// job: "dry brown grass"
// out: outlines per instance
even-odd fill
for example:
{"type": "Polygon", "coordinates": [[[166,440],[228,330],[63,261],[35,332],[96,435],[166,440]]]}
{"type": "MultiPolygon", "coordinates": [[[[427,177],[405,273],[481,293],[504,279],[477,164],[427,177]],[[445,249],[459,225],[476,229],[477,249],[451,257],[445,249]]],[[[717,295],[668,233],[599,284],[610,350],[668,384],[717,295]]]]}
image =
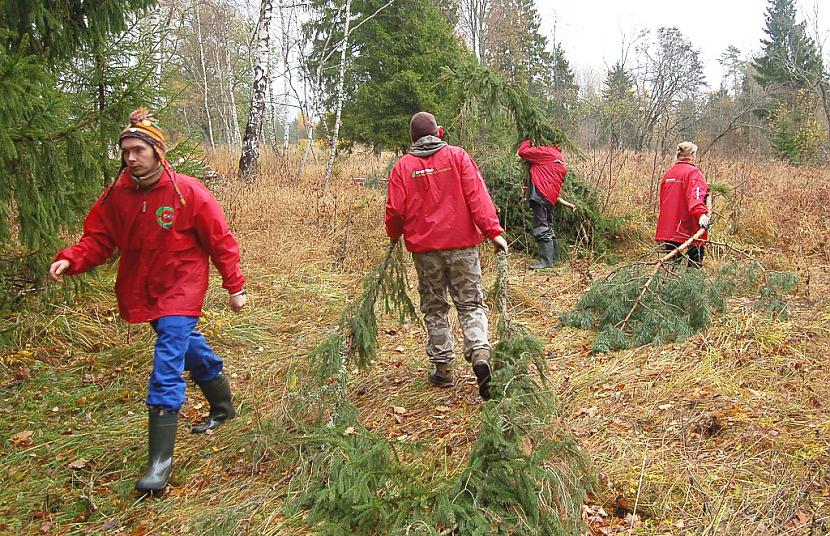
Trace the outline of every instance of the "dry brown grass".
{"type": "MultiPolygon", "coordinates": [[[[112,269],[106,269],[73,304],[29,312],[17,346],[0,357],[4,406],[13,413],[0,424],[7,451],[0,463],[0,532],[94,533],[117,529],[127,534],[155,528],[157,534],[305,534],[311,531],[283,524],[287,485],[298,463],[284,427],[292,425],[291,405],[302,392],[307,353],[336,326],[342,306],[358,292],[361,275],[382,256],[386,241],[382,221],[385,192],[354,185],[350,177],[364,177],[387,162],[356,154],[340,163],[339,176],[325,193],[317,187],[325,165],[312,160],[297,186],[291,184],[298,155],[291,155],[287,167],[274,157],[265,157],[260,178],[246,185],[230,179],[213,185],[242,247],[252,306],[239,315],[229,313],[219,285],[211,287],[202,328],[227,361],[241,414],[212,437],[179,436],[172,492],[163,500],[136,502],[129,489],[145,463],[143,393],[150,357],[151,334],[145,326],[131,329],[113,318],[112,269]],[[12,445],[11,436],[25,430],[34,431],[31,445],[12,445]],[[82,470],[67,467],[81,456],[90,461],[82,470]]],[[[591,280],[609,269],[575,261],[544,274],[526,272],[522,256],[512,255],[511,311],[546,341],[550,376],[562,403],[562,419],[589,455],[601,481],[591,513],[593,533],[686,534],[794,534],[825,533],[830,513],[830,420],[827,354],[830,346],[827,207],[830,200],[825,170],[749,160],[735,161],[710,157],[701,165],[709,180],[733,187],[736,195],[718,204],[720,218],[712,238],[751,251],[769,267],[799,268],[805,278],[789,321],[770,320],[737,301],[710,329],[682,343],[596,356],[586,352],[592,333],[558,326],[558,315],[576,302],[591,280]],[[636,509],[627,525],[621,516],[636,509]]],[[[423,333],[417,325],[397,326],[384,322],[376,367],[354,374],[350,389],[365,424],[393,441],[424,444],[435,472],[452,476],[463,467],[476,433],[475,419],[480,408],[472,376],[461,365],[454,390],[433,390],[424,383],[423,333]]],[[[609,185],[608,208],[614,214],[634,214],[619,252],[629,258],[648,252],[655,213],[649,211],[649,181],[669,162],[629,153],[612,161],[612,173],[598,171],[602,155],[576,166],[593,183],[609,185]]],[[[232,178],[237,155],[221,152],[211,157],[214,168],[232,178]]],[[[182,418],[193,421],[206,411],[200,397],[191,389],[182,418]]],[[[725,247],[714,249],[706,264],[713,267],[735,254],[725,247]]],[[[496,273],[490,254],[484,255],[487,282],[496,273]]]]}

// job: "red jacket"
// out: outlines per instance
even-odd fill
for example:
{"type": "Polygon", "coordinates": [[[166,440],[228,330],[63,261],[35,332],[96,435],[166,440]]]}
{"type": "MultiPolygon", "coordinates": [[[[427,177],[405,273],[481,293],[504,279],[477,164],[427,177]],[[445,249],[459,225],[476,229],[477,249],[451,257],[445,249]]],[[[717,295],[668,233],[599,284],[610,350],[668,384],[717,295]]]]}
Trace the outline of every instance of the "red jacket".
{"type": "MultiPolygon", "coordinates": [[[[657,224],[655,240],[660,241],[684,242],[701,228],[698,223],[699,216],[709,213],[706,205],[706,198],[708,191],[708,185],[702,173],[694,164],[684,161],[678,161],[663,175],[660,186],[660,206],[657,224]]],[[[708,238],[708,233],[703,233],[701,240],[694,243],[699,244],[708,238]]]]}
{"type": "Polygon", "coordinates": [[[137,190],[127,171],[122,175],[109,193],[105,192],[94,204],[85,221],[83,235],[78,243],[60,252],[56,258],[71,261],[66,275],[81,273],[101,264],[118,248],[120,257],[115,288],[120,314],[126,321],[133,323],[149,322],[163,316],[200,316],[208,283],[208,256],[222,275],[224,288],[232,294],[243,289],[244,279],[239,266],[240,259],[238,243],[230,232],[218,202],[199,180],[176,173],[176,184],[185,202],[183,206],[168,172],[164,171],[156,184],[146,191],[137,190]]]}
{"type": "Polygon", "coordinates": [[[397,162],[390,175],[386,208],[385,223],[388,236],[395,241],[403,235],[408,251],[415,253],[471,247],[481,243],[482,235],[490,239],[504,232],[499,222],[494,205],[478,168],[468,153],[460,147],[448,145],[429,156],[420,157],[408,153],[397,162]]]}
{"type": "Polygon", "coordinates": [[[531,140],[524,140],[519,147],[518,155],[531,164],[530,173],[531,181],[540,194],[554,206],[557,202],[567,170],[562,154],[558,148],[549,146],[532,146],[531,140]]]}

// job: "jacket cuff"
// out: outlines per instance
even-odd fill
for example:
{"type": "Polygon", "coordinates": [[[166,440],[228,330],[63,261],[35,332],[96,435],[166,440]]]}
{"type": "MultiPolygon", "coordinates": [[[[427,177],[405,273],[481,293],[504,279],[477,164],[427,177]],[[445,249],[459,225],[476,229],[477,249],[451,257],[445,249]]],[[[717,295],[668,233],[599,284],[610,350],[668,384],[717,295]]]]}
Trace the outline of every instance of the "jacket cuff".
{"type": "Polygon", "coordinates": [[[223,287],[228,291],[230,295],[233,295],[239,293],[244,290],[245,281],[244,277],[240,277],[236,281],[232,281],[229,285],[227,282],[223,283],[223,287]]]}
{"type": "Polygon", "coordinates": [[[66,271],[63,273],[66,275],[75,275],[81,272],[77,269],[80,265],[80,261],[74,256],[68,253],[68,249],[65,249],[56,255],[53,262],[56,262],[60,260],[67,260],[70,264],[66,271]]]}

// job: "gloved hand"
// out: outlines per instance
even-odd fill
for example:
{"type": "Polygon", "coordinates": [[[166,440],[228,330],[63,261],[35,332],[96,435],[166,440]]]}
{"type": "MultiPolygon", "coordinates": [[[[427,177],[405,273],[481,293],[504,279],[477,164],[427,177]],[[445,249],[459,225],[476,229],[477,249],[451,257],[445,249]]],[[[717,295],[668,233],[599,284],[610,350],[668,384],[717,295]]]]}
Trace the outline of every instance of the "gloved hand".
{"type": "Polygon", "coordinates": [[[710,229],[711,223],[711,216],[708,214],[704,214],[702,215],[701,215],[698,222],[700,227],[706,230],[710,229]]]}

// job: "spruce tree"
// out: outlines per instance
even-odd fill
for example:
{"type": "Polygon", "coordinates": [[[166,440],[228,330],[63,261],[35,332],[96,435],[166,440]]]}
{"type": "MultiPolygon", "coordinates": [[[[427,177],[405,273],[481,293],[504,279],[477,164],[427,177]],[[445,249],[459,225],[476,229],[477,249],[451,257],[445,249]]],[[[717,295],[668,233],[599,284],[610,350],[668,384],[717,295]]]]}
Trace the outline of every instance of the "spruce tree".
{"type": "Polygon", "coordinates": [[[561,44],[557,43],[552,47],[548,89],[544,96],[546,107],[552,120],[564,130],[570,132],[574,131],[576,119],[575,115],[578,102],[578,96],[579,88],[575,81],[575,77],[561,44]]]}
{"type": "MultiPolygon", "coordinates": [[[[350,142],[366,143],[378,149],[385,148],[404,149],[409,146],[408,125],[412,115],[420,111],[430,111],[439,117],[446,116],[455,108],[448,101],[446,91],[438,82],[443,67],[455,66],[464,54],[453,32],[453,21],[442,11],[434,0],[401,0],[387,5],[386,0],[354,0],[351,4],[353,30],[349,37],[350,47],[345,83],[345,98],[342,115],[341,137],[350,142]]],[[[313,42],[308,68],[310,72],[315,72],[319,61],[324,63],[322,84],[327,94],[326,106],[332,110],[338,69],[333,67],[339,56],[330,52],[343,35],[331,32],[333,21],[338,17],[338,4],[326,1],[314,0],[315,18],[303,28],[313,42]]]]}
{"type": "Polygon", "coordinates": [[[781,86],[790,94],[801,88],[812,86],[824,73],[824,68],[815,43],[807,34],[804,22],[797,22],[794,0],[770,0],[765,17],[765,33],[767,37],[761,40],[763,47],[762,54],[752,62],[755,72],[754,78],[762,87],[781,86]]]}
{"type": "Polygon", "coordinates": [[[151,67],[139,57],[151,48],[134,25],[143,8],[153,3],[146,0],[87,2],[65,0],[56,2],[12,0],[4,3],[0,11],[0,33],[3,43],[0,53],[0,117],[0,173],[8,179],[0,188],[0,242],[5,252],[0,258],[0,310],[11,305],[26,291],[39,287],[51,259],[61,244],[61,230],[79,227],[82,217],[105,183],[117,170],[117,163],[112,160],[118,133],[129,110],[141,104],[148,104],[148,91],[157,91],[147,84],[151,67]]]}
{"type": "Polygon", "coordinates": [[[621,62],[616,62],[608,72],[602,88],[601,123],[601,135],[614,147],[632,147],[635,143],[638,111],[633,79],[621,62]]]}

